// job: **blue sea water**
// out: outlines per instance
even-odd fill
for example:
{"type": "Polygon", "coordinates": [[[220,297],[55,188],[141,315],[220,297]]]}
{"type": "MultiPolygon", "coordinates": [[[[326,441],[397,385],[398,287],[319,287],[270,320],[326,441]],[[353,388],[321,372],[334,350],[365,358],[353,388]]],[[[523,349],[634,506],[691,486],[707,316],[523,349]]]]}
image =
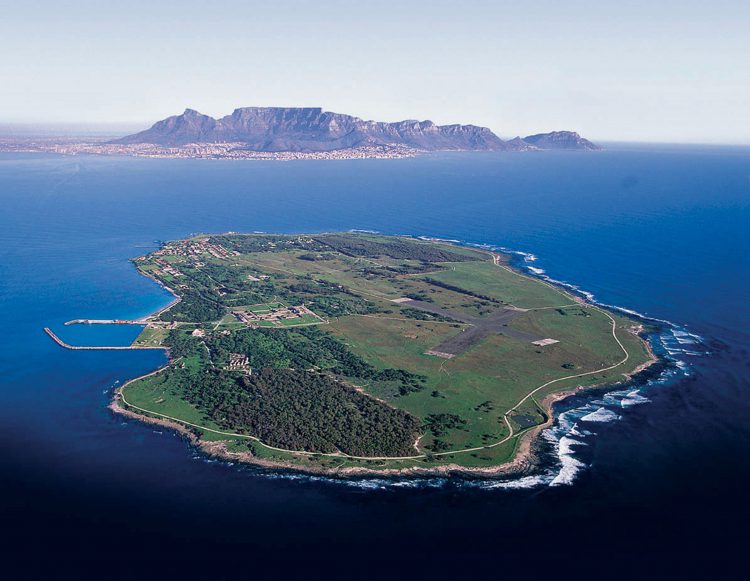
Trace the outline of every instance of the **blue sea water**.
{"type": "Polygon", "coordinates": [[[750,148],[613,146],[601,153],[439,154],[403,160],[248,162],[0,154],[0,482],[4,568],[26,578],[30,571],[57,573],[75,568],[83,577],[252,578],[268,570],[332,577],[412,574],[417,577],[492,574],[577,578],[741,576],[750,504],[750,383],[748,379],[750,260],[750,148]],[[161,352],[73,352],[60,349],[41,330],[48,325],[69,343],[128,343],[139,329],[126,327],[66,327],[62,323],[73,318],[136,318],[165,305],[170,296],[150,280],[136,274],[128,259],[157,248],[160,241],[200,232],[307,232],[350,229],[440,237],[519,250],[519,264],[593,294],[596,300],[666,321],[655,345],[671,360],[664,372],[614,393],[591,393],[563,403],[557,425],[546,433],[542,467],[519,481],[448,478],[338,481],[241,467],[204,458],[173,433],[113,416],[106,407],[117,384],[163,364],[161,352]]]}

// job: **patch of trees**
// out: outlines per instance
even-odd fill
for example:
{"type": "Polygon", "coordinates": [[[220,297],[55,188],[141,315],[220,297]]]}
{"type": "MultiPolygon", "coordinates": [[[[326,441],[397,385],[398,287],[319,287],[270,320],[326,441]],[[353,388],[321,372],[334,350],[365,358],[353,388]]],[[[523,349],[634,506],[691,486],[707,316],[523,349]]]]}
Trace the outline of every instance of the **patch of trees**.
{"type": "Polygon", "coordinates": [[[444,269],[444,267],[436,264],[424,261],[417,264],[403,264],[396,266],[388,266],[387,269],[397,274],[417,274],[427,272],[433,272],[444,269]]]}
{"type": "Polygon", "coordinates": [[[395,277],[395,273],[392,268],[384,267],[367,266],[358,270],[358,273],[362,276],[369,279],[376,278],[383,278],[389,280],[393,280],[395,277]]]}
{"type": "Polygon", "coordinates": [[[303,280],[299,282],[289,285],[288,290],[294,293],[315,295],[320,294],[333,294],[336,292],[327,288],[323,285],[321,285],[314,281],[307,280],[303,280]]]}
{"type": "Polygon", "coordinates": [[[208,278],[208,285],[214,287],[216,282],[230,288],[235,291],[245,289],[249,287],[257,287],[258,283],[251,283],[246,276],[254,273],[253,269],[234,266],[227,266],[223,264],[208,263],[199,269],[196,269],[196,274],[200,273],[208,278]]]}
{"type": "Polygon", "coordinates": [[[394,369],[390,368],[379,370],[354,353],[343,343],[331,335],[313,327],[299,328],[297,332],[306,336],[318,346],[326,350],[330,358],[336,362],[330,369],[333,373],[346,377],[377,382],[392,382],[398,384],[398,393],[402,395],[421,390],[427,378],[402,369],[394,369]]]}
{"type": "Polygon", "coordinates": [[[341,293],[352,295],[351,291],[340,285],[323,280],[308,278],[310,279],[302,279],[288,286],[289,291],[299,294],[324,295],[331,295],[341,293]]]}
{"type": "Polygon", "coordinates": [[[305,302],[314,312],[331,317],[343,316],[353,314],[370,314],[380,311],[375,304],[342,285],[319,279],[303,278],[283,289],[278,289],[276,296],[290,302],[296,303],[305,302]]]}
{"type": "Polygon", "coordinates": [[[395,275],[414,274],[418,274],[426,272],[433,272],[446,269],[444,266],[427,262],[420,262],[415,264],[411,263],[405,263],[398,265],[384,265],[380,267],[369,266],[361,268],[360,272],[367,276],[377,276],[392,279],[395,275]]]}
{"type": "Polygon", "coordinates": [[[484,413],[492,411],[495,409],[494,403],[491,400],[487,400],[474,407],[474,410],[480,412],[484,412],[484,413]]]}
{"type": "Polygon", "coordinates": [[[489,302],[497,304],[502,304],[502,301],[490,296],[474,292],[464,288],[437,280],[430,277],[425,277],[423,280],[429,284],[448,290],[459,293],[489,302]]]}
{"type": "Polygon", "coordinates": [[[179,268],[186,278],[185,282],[188,283],[192,290],[196,292],[204,292],[206,293],[211,292],[215,284],[202,270],[186,266],[179,268]]]}
{"type": "Polygon", "coordinates": [[[172,358],[187,357],[194,353],[200,349],[200,339],[194,337],[187,332],[175,329],[171,329],[165,339],[165,343],[170,349],[170,354],[172,358]]]}
{"type": "Polygon", "coordinates": [[[478,257],[460,254],[440,247],[434,244],[399,238],[384,237],[376,240],[363,236],[339,234],[330,234],[313,237],[318,241],[343,254],[354,257],[373,257],[386,256],[396,259],[407,259],[421,261],[426,263],[439,262],[461,262],[478,260],[478,257]]]}
{"type": "Polygon", "coordinates": [[[336,317],[354,314],[372,314],[379,311],[378,307],[372,302],[357,296],[340,294],[338,295],[331,295],[315,296],[306,303],[314,312],[325,315],[329,317],[336,317]]]}
{"type": "Polygon", "coordinates": [[[333,336],[314,327],[300,327],[296,329],[247,329],[234,332],[229,335],[213,335],[206,340],[215,362],[226,365],[230,353],[242,353],[247,355],[253,369],[271,368],[280,369],[290,368],[303,370],[308,369],[324,369],[333,374],[353,379],[394,384],[398,393],[402,395],[421,390],[426,380],[424,376],[411,373],[405,370],[388,368],[379,370],[354,353],[343,343],[333,336]]]}
{"type": "MultiPolygon", "coordinates": [[[[196,268],[181,267],[181,270],[186,277],[185,281],[190,287],[190,291],[200,294],[212,300],[228,306],[263,302],[267,302],[269,298],[274,296],[274,285],[269,281],[251,285],[247,277],[249,270],[236,270],[217,265],[208,265],[200,269],[196,268]]],[[[187,291],[179,290],[184,295],[187,291]]]]}
{"type": "Polygon", "coordinates": [[[448,413],[428,414],[424,424],[425,429],[429,430],[435,438],[439,438],[445,436],[449,430],[464,428],[467,422],[457,414],[448,413]]]}
{"type": "Polygon", "coordinates": [[[261,368],[286,368],[291,366],[305,369],[315,366],[321,354],[313,345],[295,345],[291,335],[287,333],[272,333],[267,329],[238,331],[228,336],[221,336],[211,341],[210,348],[218,361],[227,361],[230,353],[245,353],[248,357],[250,366],[254,369],[261,368]]]}
{"type": "Polygon", "coordinates": [[[245,291],[233,293],[219,298],[220,301],[229,308],[264,303],[273,302],[278,297],[278,293],[275,293],[272,284],[252,291],[245,291]]]}
{"type": "Polygon", "coordinates": [[[293,250],[301,250],[311,252],[319,252],[329,250],[326,245],[320,243],[307,236],[236,234],[225,234],[227,235],[212,236],[211,241],[224,247],[244,254],[258,252],[281,252],[293,250]]]}
{"type": "Polygon", "coordinates": [[[332,256],[322,253],[305,253],[298,256],[299,260],[311,261],[315,262],[316,261],[322,261],[331,260],[332,256]]]}
{"type": "Polygon", "coordinates": [[[433,303],[434,299],[422,291],[418,292],[410,292],[405,294],[406,297],[413,300],[426,302],[433,303]]]}
{"type": "Polygon", "coordinates": [[[225,308],[220,302],[213,298],[209,297],[202,293],[190,289],[182,291],[181,296],[181,301],[168,310],[162,313],[159,318],[164,321],[186,321],[197,322],[214,321],[219,319],[225,315],[225,308]]]}
{"type": "Polygon", "coordinates": [[[444,441],[438,438],[434,438],[429,447],[433,452],[445,452],[449,450],[450,446],[444,441]]]}
{"type": "Polygon", "coordinates": [[[250,376],[237,377],[218,371],[194,378],[184,385],[186,399],[203,411],[215,422],[224,429],[256,436],[266,443],[276,447],[313,452],[332,453],[338,451],[359,456],[401,456],[413,453],[412,445],[418,433],[419,423],[415,417],[366,396],[324,374],[290,369],[264,369],[250,376]]]}
{"type": "Polygon", "coordinates": [[[571,314],[577,316],[591,317],[591,314],[589,312],[583,309],[567,310],[560,308],[555,310],[560,314],[565,316],[571,314]]]}

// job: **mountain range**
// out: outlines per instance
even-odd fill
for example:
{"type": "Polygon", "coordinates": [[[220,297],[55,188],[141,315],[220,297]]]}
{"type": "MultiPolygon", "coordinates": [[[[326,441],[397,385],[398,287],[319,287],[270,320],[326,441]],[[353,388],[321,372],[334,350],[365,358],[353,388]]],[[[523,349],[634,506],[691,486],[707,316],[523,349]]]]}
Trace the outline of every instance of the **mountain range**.
{"type": "Polygon", "coordinates": [[[318,108],[246,107],[236,109],[232,114],[217,119],[188,108],[184,113],[159,121],[147,130],[112,141],[115,144],[152,144],[170,147],[177,147],[189,144],[240,143],[242,149],[260,152],[322,152],[370,146],[397,145],[428,151],[460,150],[483,151],[512,151],[542,149],[564,149],[595,150],[599,147],[572,131],[559,131],[503,141],[488,128],[474,125],[437,125],[431,121],[408,120],[396,122],[367,121],[350,115],[328,112],[318,108]]]}

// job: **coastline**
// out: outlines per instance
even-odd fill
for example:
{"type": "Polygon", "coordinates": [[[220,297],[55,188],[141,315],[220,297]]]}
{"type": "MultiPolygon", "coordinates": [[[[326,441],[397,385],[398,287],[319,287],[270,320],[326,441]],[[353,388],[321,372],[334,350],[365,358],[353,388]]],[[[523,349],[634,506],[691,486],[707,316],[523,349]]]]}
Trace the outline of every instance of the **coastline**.
{"type": "MultiPolygon", "coordinates": [[[[497,477],[502,476],[521,476],[533,469],[540,460],[536,444],[542,432],[552,426],[556,420],[554,406],[568,398],[581,393],[597,389],[612,389],[632,381],[662,359],[655,354],[648,339],[642,337],[643,329],[642,324],[631,332],[641,340],[649,356],[648,360],[629,372],[621,374],[625,379],[585,386],[578,386],[544,396],[539,404],[545,412],[546,421],[522,432],[516,436],[515,451],[511,460],[495,466],[481,467],[468,467],[455,464],[446,464],[438,466],[413,466],[402,468],[372,468],[357,466],[333,468],[301,465],[290,461],[260,458],[249,452],[236,452],[228,449],[226,441],[207,441],[200,438],[193,429],[178,421],[139,413],[123,406],[131,406],[122,400],[121,391],[130,384],[166,370],[172,362],[171,357],[167,365],[147,374],[129,380],[115,390],[109,409],[126,417],[175,430],[205,454],[227,461],[244,463],[271,469],[277,469],[335,477],[380,476],[392,477],[457,475],[497,477]]],[[[522,276],[528,276],[570,294],[570,286],[523,272],[512,261],[514,254],[506,250],[496,251],[510,258],[507,268],[522,276]]],[[[142,320],[151,320],[171,308],[182,299],[157,279],[145,274],[175,296],[174,301],[142,320]]],[[[576,292],[573,296],[578,302],[590,304],[610,312],[611,307],[596,304],[585,296],[576,292]]],[[[627,314],[631,319],[635,315],[627,314]]],[[[263,446],[269,446],[258,440],[263,446]]]]}
{"type": "MultiPolygon", "coordinates": [[[[173,307],[180,302],[181,302],[182,298],[174,292],[174,290],[167,286],[160,280],[148,273],[140,270],[136,266],[136,270],[138,274],[147,278],[153,281],[173,296],[172,300],[169,303],[150,314],[139,318],[137,321],[145,323],[156,320],[159,316],[173,307]]],[[[136,259],[131,259],[130,262],[134,264],[136,259]]]]}
{"type": "Polygon", "coordinates": [[[379,469],[363,467],[329,468],[306,466],[286,461],[260,458],[249,452],[235,452],[227,449],[226,442],[203,440],[189,427],[179,422],[136,412],[123,406],[121,391],[131,383],[159,373],[168,368],[168,364],[156,370],[129,380],[114,390],[113,397],[108,407],[113,413],[148,424],[172,429],[205,454],[222,460],[253,465],[265,468],[336,477],[382,476],[389,477],[402,477],[415,476],[419,477],[459,475],[496,477],[500,476],[519,477],[533,470],[540,460],[535,444],[544,430],[552,426],[557,418],[554,411],[554,406],[573,396],[599,389],[613,389],[633,381],[661,359],[653,353],[649,342],[643,339],[651,356],[649,360],[624,376],[624,380],[577,387],[545,396],[540,403],[547,417],[546,421],[520,434],[517,440],[515,455],[510,461],[491,467],[467,467],[456,464],[436,466],[379,469]]]}

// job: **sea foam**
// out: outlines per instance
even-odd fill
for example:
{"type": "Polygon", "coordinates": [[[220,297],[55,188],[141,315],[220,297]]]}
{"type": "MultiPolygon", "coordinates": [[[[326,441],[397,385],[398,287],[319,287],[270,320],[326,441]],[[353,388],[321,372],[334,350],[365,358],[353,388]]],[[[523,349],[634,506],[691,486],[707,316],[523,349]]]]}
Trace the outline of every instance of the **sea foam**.
{"type": "Polygon", "coordinates": [[[620,416],[611,410],[607,409],[603,407],[597,408],[597,410],[582,417],[581,416],[581,421],[604,423],[613,421],[614,420],[620,419],[620,416]]]}

